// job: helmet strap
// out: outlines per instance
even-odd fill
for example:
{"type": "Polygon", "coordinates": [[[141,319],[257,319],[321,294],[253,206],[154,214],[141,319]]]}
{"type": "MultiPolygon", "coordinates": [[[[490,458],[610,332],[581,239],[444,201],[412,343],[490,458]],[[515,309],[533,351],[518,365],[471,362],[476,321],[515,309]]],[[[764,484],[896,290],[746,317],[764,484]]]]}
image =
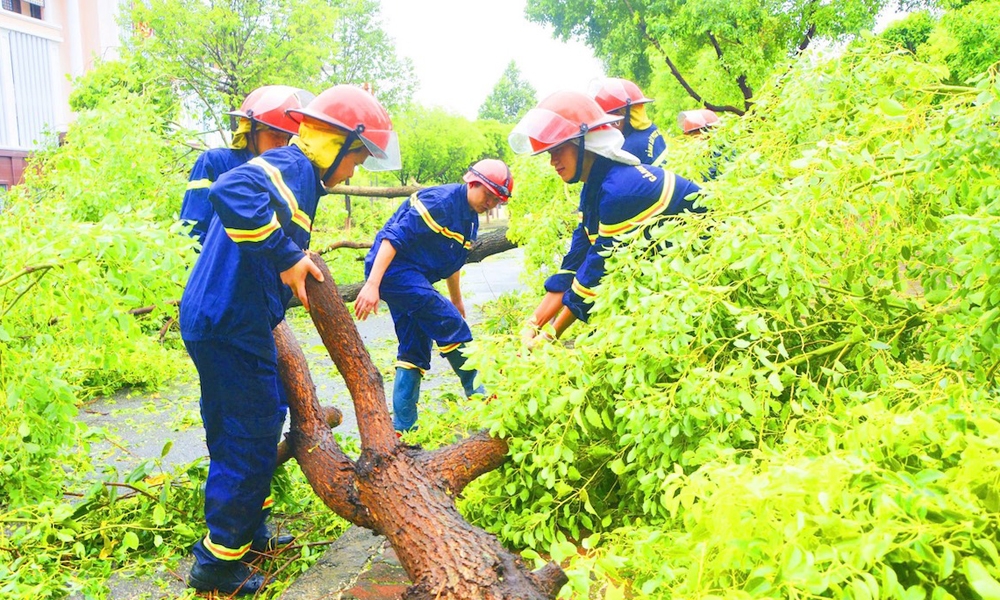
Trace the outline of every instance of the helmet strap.
{"type": "Polygon", "coordinates": [[[321,176],[321,183],[325,189],[326,186],[326,179],[333,174],[346,155],[355,139],[360,139],[359,130],[352,130],[347,136],[337,155],[331,164],[321,176]]]}
{"type": "Polygon", "coordinates": [[[578,155],[576,163],[576,169],[572,179],[567,183],[572,184],[579,182],[581,178],[584,164],[585,150],[585,140],[586,134],[589,129],[588,124],[581,124],[580,129],[583,135],[579,137],[580,140],[578,148],[578,155]]]}
{"type": "Polygon", "coordinates": [[[632,103],[631,99],[627,99],[625,107],[624,120],[622,127],[622,131],[624,136],[626,137],[632,133],[633,129],[631,123],[630,114],[632,103]]]}

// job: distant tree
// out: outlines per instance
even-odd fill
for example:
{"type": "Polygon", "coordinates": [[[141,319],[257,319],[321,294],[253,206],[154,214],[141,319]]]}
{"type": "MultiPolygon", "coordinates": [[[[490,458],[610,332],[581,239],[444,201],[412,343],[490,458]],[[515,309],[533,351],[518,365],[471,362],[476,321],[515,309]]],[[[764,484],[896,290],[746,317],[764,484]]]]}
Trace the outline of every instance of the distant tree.
{"type": "Polygon", "coordinates": [[[1000,19],[996,18],[1000,10],[1000,0],[982,0],[969,2],[944,14],[940,22],[940,26],[931,33],[926,43],[918,49],[918,55],[930,60],[944,63],[948,67],[951,82],[962,84],[986,71],[1000,60],[1000,19]]]}
{"type": "Polygon", "coordinates": [[[134,3],[130,16],[137,32],[131,45],[154,62],[158,69],[175,81],[180,92],[208,123],[215,122],[220,130],[229,129],[219,118],[220,113],[238,107],[249,92],[262,85],[277,84],[297,86],[317,92],[333,83],[370,83],[375,92],[392,99],[407,97],[412,69],[409,63],[395,58],[392,47],[378,23],[378,4],[370,0],[148,0],[134,3]]]}
{"type": "Polygon", "coordinates": [[[915,54],[918,47],[926,42],[934,29],[936,20],[930,15],[929,11],[918,11],[908,15],[904,18],[888,25],[881,35],[884,39],[915,54]]]}
{"type": "Polygon", "coordinates": [[[505,123],[514,123],[537,102],[535,89],[527,81],[523,80],[515,62],[511,61],[495,86],[480,108],[478,115],[479,119],[490,119],[505,123]]]}
{"type": "Polygon", "coordinates": [[[395,108],[407,105],[417,86],[412,63],[408,58],[401,58],[396,55],[395,43],[382,27],[378,0],[344,0],[339,3],[341,15],[333,34],[337,46],[333,60],[322,68],[322,88],[337,83],[372,84],[372,91],[390,112],[395,108]]]}
{"type": "Polygon", "coordinates": [[[394,127],[399,133],[403,165],[400,171],[395,172],[401,183],[437,184],[458,182],[469,166],[483,156],[488,146],[486,138],[475,125],[464,117],[452,114],[440,108],[425,108],[414,104],[409,110],[394,118],[394,127]]]}

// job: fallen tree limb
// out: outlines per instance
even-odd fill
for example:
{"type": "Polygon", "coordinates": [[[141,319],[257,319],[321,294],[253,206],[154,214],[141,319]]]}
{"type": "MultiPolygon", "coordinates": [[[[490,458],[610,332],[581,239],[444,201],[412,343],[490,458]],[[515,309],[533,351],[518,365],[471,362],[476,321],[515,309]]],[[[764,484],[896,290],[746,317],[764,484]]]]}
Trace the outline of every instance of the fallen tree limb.
{"type": "Polygon", "coordinates": [[[311,255],[325,276],[322,284],[309,277],[307,284],[312,319],[324,344],[352,394],[363,451],[356,462],[345,456],[320,416],[321,412],[304,355],[284,321],[275,330],[280,374],[286,390],[291,418],[291,429],[287,438],[295,457],[317,495],[335,512],[348,520],[386,536],[413,584],[403,596],[403,600],[553,600],[567,580],[561,568],[553,563],[532,573],[518,556],[509,552],[491,535],[467,523],[458,512],[451,497],[479,475],[501,464],[507,454],[507,443],[482,433],[452,446],[432,452],[401,444],[394,433],[386,402],[382,378],[372,362],[346,306],[322,258],[311,255]]]}

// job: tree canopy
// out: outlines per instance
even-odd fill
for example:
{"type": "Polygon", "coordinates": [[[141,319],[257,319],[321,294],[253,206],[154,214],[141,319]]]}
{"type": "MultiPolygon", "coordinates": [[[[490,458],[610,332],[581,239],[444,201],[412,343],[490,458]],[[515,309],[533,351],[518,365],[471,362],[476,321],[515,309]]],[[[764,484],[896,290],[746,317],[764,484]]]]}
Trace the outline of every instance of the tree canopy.
{"type": "Polygon", "coordinates": [[[607,65],[609,73],[630,78],[641,84],[651,84],[658,72],[669,72],[673,89],[668,94],[672,100],[680,100],[679,89],[694,102],[709,108],[742,114],[753,102],[755,91],[771,73],[774,67],[819,38],[837,41],[873,26],[879,11],[897,0],[834,0],[822,3],[811,0],[796,0],[778,3],[755,0],[529,0],[525,11],[532,21],[551,25],[560,38],[580,37],[585,41],[607,65]]]}
{"type": "Polygon", "coordinates": [[[318,91],[334,83],[369,83],[387,104],[405,101],[414,87],[410,62],[396,58],[392,41],[381,28],[378,15],[379,5],[371,0],[150,0],[143,3],[134,3],[131,18],[136,25],[135,50],[148,55],[164,71],[178,83],[179,90],[200,112],[206,122],[219,122],[218,114],[238,107],[248,93],[261,85],[282,84],[318,91]]]}
{"type": "Polygon", "coordinates": [[[480,107],[478,115],[479,119],[490,119],[505,123],[514,123],[537,102],[536,91],[530,83],[523,79],[515,61],[512,60],[508,65],[491,92],[480,107]]]}

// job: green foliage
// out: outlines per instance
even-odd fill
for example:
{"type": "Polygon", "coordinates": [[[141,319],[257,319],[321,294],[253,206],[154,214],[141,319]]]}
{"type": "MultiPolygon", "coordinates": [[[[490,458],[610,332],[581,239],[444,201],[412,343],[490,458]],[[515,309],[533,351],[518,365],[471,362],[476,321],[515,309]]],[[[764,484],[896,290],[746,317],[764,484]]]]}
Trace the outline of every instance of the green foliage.
{"type": "Polygon", "coordinates": [[[414,88],[411,62],[396,58],[394,46],[381,27],[378,3],[371,0],[347,0],[340,2],[313,0],[153,0],[143,3],[133,3],[130,19],[136,26],[137,34],[132,42],[135,51],[157,65],[157,70],[177,82],[179,89],[201,112],[200,116],[221,131],[229,130],[228,124],[218,120],[221,113],[239,107],[246,95],[261,85],[274,84],[292,85],[318,92],[337,83],[369,83],[387,107],[406,103],[414,88]]]}
{"type": "Polygon", "coordinates": [[[393,123],[399,135],[403,165],[401,171],[394,172],[400,183],[412,183],[428,185],[459,182],[469,166],[481,158],[495,143],[494,139],[486,137],[475,124],[460,116],[452,114],[441,108],[430,108],[414,105],[404,113],[394,118],[393,123]]]}
{"type": "Polygon", "coordinates": [[[397,57],[394,41],[381,26],[379,3],[374,0],[347,0],[335,3],[341,11],[334,37],[337,53],[333,61],[323,67],[320,88],[338,83],[373,84],[373,92],[390,113],[408,104],[417,84],[411,59],[397,57]]]}
{"type": "Polygon", "coordinates": [[[0,468],[5,474],[0,492],[0,505],[22,506],[59,493],[68,467],[71,472],[87,472],[87,457],[76,453],[85,446],[82,429],[75,419],[78,403],[92,394],[107,393],[125,386],[156,385],[172,374],[173,359],[151,334],[159,331],[165,317],[177,313],[167,302],[178,297],[192,256],[191,241],[172,228],[174,208],[185,184],[178,164],[176,151],[158,131],[159,117],[148,98],[117,94],[107,98],[72,125],[63,146],[38,153],[31,159],[24,184],[12,189],[0,219],[0,339],[0,418],[3,441],[0,452],[0,468]],[[127,313],[130,309],[155,305],[151,314],[140,319],[127,313]]]}
{"type": "Polygon", "coordinates": [[[537,103],[536,92],[529,82],[523,80],[515,61],[511,61],[498,81],[479,109],[478,118],[485,120],[494,120],[503,123],[516,123],[520,117],[537,103]]]}
{"type": "Polygon", "coordinates": [[[934,28],[936,21],[929,11],[924,10],[911,13],[903,19],[891,23],[881,34],[886,41],[904,48],[912,53],[916,53],[918,47],[926,42],[934,28]]]}
{"type": "Polygon", "coordinates": [[[544,278],[554,273],[559,267],[559,259],[568,249],[567,240],[577,224],[580,185],[568,186],[554,173],[547,160],[547,154],[536,156],[516,156],[510,166],[515,182],[514,198],[507,206],[510,216],[507,238],[522,247],[525,254],[525,272],[523,278],[534,286],[540,285],[544,278]]]}
{"type": "MultiPolygon", "coordinates": [[[[581,37],[606,64],[610,74],[633,79],[652,97],[666,101],[652,108],[676,114],[678,107],[696,107],[700,102],[681,86],[664,58],[669,58],[692,89],[706,102],[743,109],[749,105],[745,103],[776,69],[813,39],[842,41],[874,25],[876,17],[883,8],[896,3],[885,0],[839,0],[823,3],[807,0],[779,3],[762,2],[758,0],[641,0],[628,2],[577,0],[529,0],[526,12],[533,21],[550,25],[561,38],[581,37]]],[[[902,3],[908,7],[920,5],[919,1],[902,3]]]]}
{"type": "Polygon", "coordinates": [[[68,133],[62,147],[41,151],[33,156],[32,165],[25,171],[25,185],[17,188],[14,194],[23,203],[35,203],[66,212],[69,220],[96,223],[110,214],[134,211],[149,218],[169,223],[178,211],[177,199],[183,195],[192,151],[180,144],[181,135],[165,132],[164,123],[168,115],[162,114],[158,90],[152,90],[152,96],[141,96],[122,91],[113,91],[98,101],[94,109],[82,111],[68,133]]]}
{"type": "Polygon", "coordinates": [[[148,55],[132,54],[126,52],[122,58],[117,60],[98,60],[93,68],[74,80],[69,100],[70,108],[76,113],[96,109],[110,96],[118,97],[123,93],[148,98],[156,113],[162,120],[165,129],[168,121],[175,120],[179,112],[180,103],[173,91],[170,80],[158,69],[152,63],[148,55]]]}
{"type": "MultiPolygon", "coordinates": [[[[461,510],[510,544],[567,559],[572,581],[563,597],[619,594],[623,586],[637,597],[675,598],[718,597],[957,598],[990,597],[1000,574],[995,542],[1000,522],[996,455],[1000,442],[1000,408],[997,401],[1000,226],[1000,82],[984,77],[973,87],[946,85],[941,67],[918,62],[869,36],[837,57],[799,61],[761,95],[748,117],[727,122],[709,139],[733,151],[716,181],[703,184],[708,215],[673,219],[611,254],[589,326],[580,328],[571,347],[545,345],[528,354],[517,341],[519,299],[493,320],[472,361],[501,401],[468,408],[456,421],[482,424],[510,443],[510,461],[465,490],[461,510]],[[652,246],[664,240],[673,244],[662,256],[652,246]]],[[[703,141],[672,140],[669,162],[690,177],[707,162],[703,141]]]]}
{"type": "Polygon", "coordinates": [[[1000,59],[1000,26],[997,15],[1000,10],[1000,2],[993,0],[971,2],[962,7],[947,13],[942,17],[939,28],[931,34],[926,44],[918,50],[930,60],[942,62],[949,67],[952,82],[965,83],[995,65],[1000,59]]]}
{"type": "Polygon", "coordinates": [[[238,108],[248,93],[263,84],[281,84],[311,89],[325,61],[332,59],[336,47],[331,41],[328,27],[317,27],[315,23],[334,23],[339,15],[328,3],[314,0],[188,0],[181,2],[170,0],[153,0],[133,4],[130,20],[136,24],[135,51],[149,56],[158,68],[176,81],[182,94],[193,96],[209,122],[225,110],[238,108]]]}

